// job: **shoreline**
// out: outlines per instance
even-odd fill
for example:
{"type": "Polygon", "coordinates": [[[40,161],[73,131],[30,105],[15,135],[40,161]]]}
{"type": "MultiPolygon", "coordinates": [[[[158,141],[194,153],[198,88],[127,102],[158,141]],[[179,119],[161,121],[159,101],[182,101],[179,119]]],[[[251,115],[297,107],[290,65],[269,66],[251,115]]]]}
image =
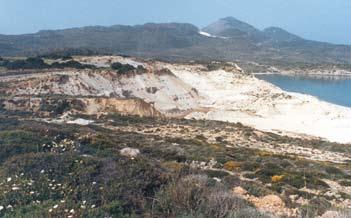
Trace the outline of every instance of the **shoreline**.
{"type": "Polygon", "coordinates": [[[252,73],[252,75],[279,75],[295,77],[304,77],[308,78],[321,77],[333,77],[337,78],[344,77],[350,79],[351,79],[351,73],[333,74],[315,73],[295,73],[277,72],[260,72],[256,73],[252,73]]]}
{"type": "Polygon", "coordinates": [[[307,135],[324,139],[333,142],[351,144],[351,137],[349,133],[351,129],[351,108],[341,106],[323,101],[314,96],[292,92],[287,92],[268,82],[255,77],[238,74],[229,73],[222,70],[209,72],[196,72],[189,70],[182,70],[172,69],[176,76],[198,90],[201,96],[205,99],[198,104],[212,108],[208,113],[196,112],[191,113],[185,118],[205,119],[232,122],[239,122],[260,130],[276,133],[281,132],[281,135],[287,135],[296,134],[296,136],[303,135],[307,135]]]}

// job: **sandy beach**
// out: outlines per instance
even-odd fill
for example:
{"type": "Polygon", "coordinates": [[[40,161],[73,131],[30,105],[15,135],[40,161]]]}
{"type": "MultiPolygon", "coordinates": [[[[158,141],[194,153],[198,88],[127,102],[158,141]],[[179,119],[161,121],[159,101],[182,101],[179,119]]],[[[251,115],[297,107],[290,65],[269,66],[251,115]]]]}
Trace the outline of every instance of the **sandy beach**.
{"type": "Polygon", "coordinates": [[[197,89],[202,99],[199,104],[201,106],[211,108],[209,112],[194,112],[189,114],[186,118],[206,119],[233,122],[239,122],[261,130],[270,131],[282,134],[293,135],[309,135],[326,139],[330,141],[342,143],[351,143],[351,108],[343,107],[322,101],[312,96],[296,93],[287,92],[267,82],[248,75],[237,74],[221,70],[209,72],[205,72],[178,66],[171,68],[176,76],[193,87],[197,89]]]}

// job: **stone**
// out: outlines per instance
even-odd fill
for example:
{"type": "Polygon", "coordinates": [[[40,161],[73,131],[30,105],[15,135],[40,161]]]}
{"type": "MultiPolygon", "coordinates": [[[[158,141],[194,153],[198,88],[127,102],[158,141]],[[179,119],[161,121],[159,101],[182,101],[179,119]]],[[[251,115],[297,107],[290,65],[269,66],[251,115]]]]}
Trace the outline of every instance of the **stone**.
{"type": "Polygon", "coordinates": [[[140,150],[139,149],[135,149],[127,147],[128,148],[124,148],[120,150],[120,154],[123,156],[125,156],[133,159],[137,157],[140,153],[140,150]]]}
{"type": "Polygon", "coordinates": [[[247,191],[241,187],[239,186],[234,188],[233,187],[233,191],[234,193],[242,196],[247,194],[247,191]]]}

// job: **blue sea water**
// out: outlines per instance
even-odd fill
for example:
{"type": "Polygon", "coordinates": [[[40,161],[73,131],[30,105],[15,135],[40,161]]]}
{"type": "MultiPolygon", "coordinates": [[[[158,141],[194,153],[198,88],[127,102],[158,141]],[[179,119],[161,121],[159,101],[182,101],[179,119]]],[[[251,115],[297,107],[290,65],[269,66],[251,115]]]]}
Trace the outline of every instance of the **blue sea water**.
{"type": "Polygon", "coordinates": [[[322,100],[332,103],[348,107],[351,107],[351,77],[343,77],[339,76],[327,77],[317,78],[319,77],[301,76],[289,76],[277,74],[271,74],[267,75],[255,75],[259,78],[269,82],[277,86],[286,91],[295,92],[312,95],[317,97],[322,100]]]}

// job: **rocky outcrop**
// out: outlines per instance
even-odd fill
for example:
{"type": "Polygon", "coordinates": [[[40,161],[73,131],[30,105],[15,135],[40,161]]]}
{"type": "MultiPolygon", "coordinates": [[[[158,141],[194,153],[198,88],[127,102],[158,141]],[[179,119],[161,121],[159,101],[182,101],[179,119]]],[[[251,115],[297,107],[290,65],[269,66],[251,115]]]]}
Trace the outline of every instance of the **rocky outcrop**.
{"type": "Polygon", "coordinates": [[[142,117],[146,116],[147,117],[152,117],[161,116],[163,115],[150,104],[140,99],[127,99],[105,98],[82,98],[77,100],[81,101],[85,105],[84,112],[86,114],[91,115],[103,113],[117,113],[125,115],[137,115],[142,117]]]}
{"type": "Polygon", "coordinates": [[[154,103],[156,108],[160,111],[165,112],[175,109],[183,111],[198,107],[198,103],[199,97],[197,92],[190,86],[172,74],[168,70],[162,69],[155,69],[150,73],[127,75],[118,75],[117,72],[107,71],[86,71],[56,72],[41,74],[35,74],[22,78],[15,77],[6,81],[9,85],[6,89],[5,93],[9,95],[29,95],[33,96],[40,95],[54,95],[83,96],[87,97],[94,96],[112,97],[123,99],[138,98],[150,103],[154,103]]]}
{"type": "Polygon", "coordinates": [[[23,111],[36,113],[43,116],[58,115],[65,113],[75,114],[98,115],[112,113],[116,113],[124,115],[135,115],[143,117],[158,117],[163,115],[149,103],[147,103],[141,99],[133,99],[101,98],[44,98],[36,97],[32,98],[26,97],[16,97],[11,99],[2,100],[2,109],[10,111],[23,111]]]}
{"type": "Polygon", "coordinates": [[[120,150],[120,154],[123,156],[129,157],[129,158],[133,159],[137,157],[140,153],[140,150],[139,149],[135,149],[127,147],[128,148],[124,148],[120,150]]]}

